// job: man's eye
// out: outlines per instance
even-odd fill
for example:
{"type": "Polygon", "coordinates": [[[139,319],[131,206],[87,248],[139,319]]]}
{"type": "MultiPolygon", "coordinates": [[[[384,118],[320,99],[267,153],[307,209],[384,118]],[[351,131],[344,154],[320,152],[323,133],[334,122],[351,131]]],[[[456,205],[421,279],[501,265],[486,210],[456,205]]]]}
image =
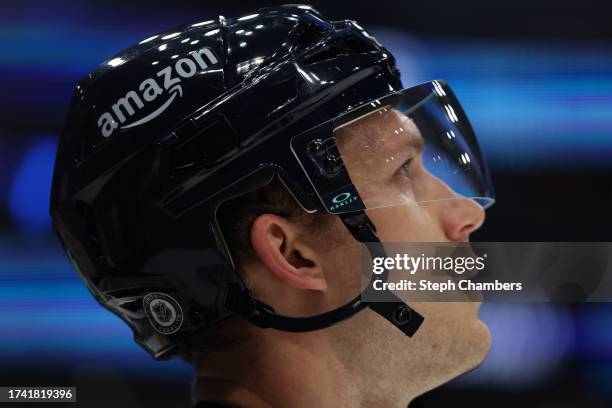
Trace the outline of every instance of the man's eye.
{"type": "Polygon", "coordinates": [[[409,173],[410,165],[412,161],[412,159],[410,159],[405,162],[402,165],[399,170],[402,175],[408,177],[409,177],[409,173]]]}

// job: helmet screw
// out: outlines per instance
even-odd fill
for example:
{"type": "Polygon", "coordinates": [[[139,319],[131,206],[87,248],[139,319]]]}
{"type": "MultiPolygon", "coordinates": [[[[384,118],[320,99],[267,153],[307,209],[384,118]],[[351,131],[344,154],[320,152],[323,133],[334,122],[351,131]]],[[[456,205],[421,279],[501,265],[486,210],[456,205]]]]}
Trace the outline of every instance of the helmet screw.
{"type": "Polygon", "coordinates": [[[312,155],[319,155],[325,152],[325,147],[323,141],[320,139],[315,139],[310,142],[307,147],[307,152],[312,155]]]}
{"type": "Polygon", "coordinates": [[[399,305],[394,312],[393,317],[393,321],[398,325],[403,325],[407,323],[411,320],[412,316],[412,311],[408,306],[404,305],[399,305]]]}
{"type": "Polygon", "coordinates": [[[326,157],[325,168],[326,172],[331,175],[335,175],[342,167],[342,163],[341,159],[337,156],[333,155],[329,155],[326,157]]]}

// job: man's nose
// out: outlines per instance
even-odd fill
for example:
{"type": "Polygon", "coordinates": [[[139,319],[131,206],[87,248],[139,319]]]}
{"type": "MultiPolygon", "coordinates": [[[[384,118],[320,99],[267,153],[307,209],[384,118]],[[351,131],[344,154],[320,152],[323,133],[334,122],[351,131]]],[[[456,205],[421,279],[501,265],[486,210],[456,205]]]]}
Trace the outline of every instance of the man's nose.
{"type": "Polygon", "coordinates": [[[472,199],[458,196],[457,197],[445,200],[442,206],[442,227],[448,239],[452,241],[464,242],[468,240],[471,233],[479,228],[483,223],[485,219],[485,211],[477,202],[472,199]]]}

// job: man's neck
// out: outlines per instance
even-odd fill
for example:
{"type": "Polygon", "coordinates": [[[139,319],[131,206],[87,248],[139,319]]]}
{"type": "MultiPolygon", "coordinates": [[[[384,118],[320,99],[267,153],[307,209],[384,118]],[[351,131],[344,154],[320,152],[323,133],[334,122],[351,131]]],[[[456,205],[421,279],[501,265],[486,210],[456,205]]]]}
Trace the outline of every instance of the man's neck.
{"type": "Polygon", "coordinates": [[[393,391],[397,384],[388,378],[371,378],[373,370],[367,369],[372,357],[369,352],[348,351],[331,341],[324,331],[297,334],[270,330],[262,330],[243,344],[229,347],[209,356],[197,371],[197,378],[194,387],[195,400],[220,402],[239,407],[273,407],[277,408],[324,407],[366,407],[405,408],[407,404],[407,394],[393,391]]]}
{"type": "Polygon", "coordinates": [[[346,406],[357,407],[362,405],[360,389],[354,373],[349,373],[346,367],[338,358],[324,335],[319,332],[314,332],[307,334],[297,334],[266,330],[241,345],[229,347],[211,355],[198,370],[194,391],[197,400],[221,402],[237,407],[311,407],[346,406]]]}

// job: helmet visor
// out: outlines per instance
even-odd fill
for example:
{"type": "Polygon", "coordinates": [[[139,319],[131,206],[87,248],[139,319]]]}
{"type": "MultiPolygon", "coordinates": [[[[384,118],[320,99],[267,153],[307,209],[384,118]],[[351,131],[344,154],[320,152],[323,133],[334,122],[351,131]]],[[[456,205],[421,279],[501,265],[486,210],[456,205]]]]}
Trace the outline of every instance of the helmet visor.
{"type": "Polygon", "coordinates": [[[292,148],[327,211],[337,213],[464,197],[473,199],[486,208],[494,202],[494,194],[488,171],[471,125],[451,89],[442,81],[432,81],[374,100],[292,139],[292,148]]]}

